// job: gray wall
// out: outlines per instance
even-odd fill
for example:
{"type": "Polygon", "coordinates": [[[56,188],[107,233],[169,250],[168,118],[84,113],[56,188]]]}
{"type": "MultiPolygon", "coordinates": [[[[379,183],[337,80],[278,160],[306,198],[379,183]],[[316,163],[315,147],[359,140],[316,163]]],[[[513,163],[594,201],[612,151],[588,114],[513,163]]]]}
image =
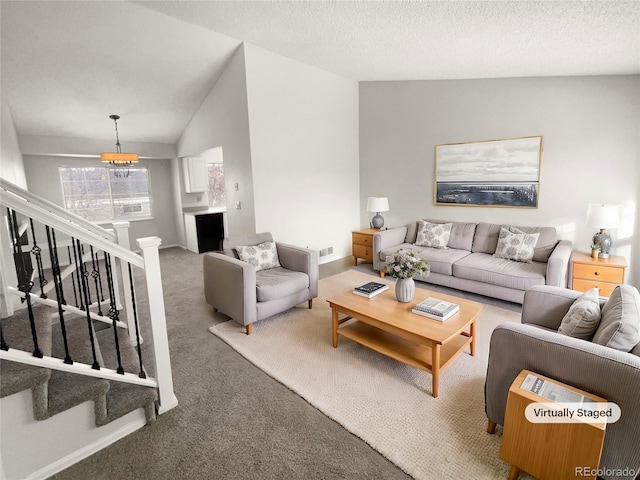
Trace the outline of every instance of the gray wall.
{"type": "MultiPolygon", "coordinates": [[[[161,248],[180,244],[177,232],[174,208],[175,201],[172,185],[171,159],[140,159],[139,165],[148,168],[153,206],[153,219],[149,220],[130,221],[129,235],[132,250],[138,249],[134,239],[152,236],[159,236],[162,240],[161,248]]],[[[63,196],[58,167],[63,166],[81,167],[101,165],[98,158],[84,158],[57,156],[31,155],[24,155],[24,162],[26,175],[30,191],[58,205],[63,206],[63,196]]],[[[102,224],[107,228],[110,226],[102,224]]]]}
{"type": "MultiPolygon", "coordinates": [[[[573,240],[575,249],[587,251],[594,231],[584,223],[588,203],[622,204],[622,226],[611,231],[615,244],[615,253],[627,257],[629,282],[637,286],[640,282],[639,242],[637,236],[640,171],[639,135],[640,129],[640,76],[612,76],[607,77],[565,77],[443,81],[383,82],[364,82],[360,84],[360,193],[362,206],[368,196],[388,196],[391,210],[384,215],[387,226],[397,226],[423,217],[529,225],[545,225],[557,227],[560,237],[573,240]],[[527,209],[433,205],[434,149],[439,144],[510,138],[542,134],[544,151],[541,170],[539,209],[527,209]]],[[[361,226],[367,226],[370,215],[361,208],[361,226]]]]}
{"type": "Polygon", "coordinates": [[[213,147],[222,147],[224,153],[225,183],[227,206],[227,235],[235,235],[255,232],[255,221],[252,172],[248,114],[244,46],[241,46],[233,57],[213,88],[204,101],[185,130],[177,145],[178,156],[183,157],[198,154],[213,147]],[[239,200],[243,209],[237,211],[234,207],[239,200]],[[235,182],[240,186],[238,192],[234,188],[235,182]]]}
{"type": "Polygon", "coordinates": [[[16,131],[14,125],[9,108],[3,96],[1,100],[1,115],[0,124],[1,128],[0,145],[1,149],[0,158],[0,177],[26,190],[27,186],[23,162],[16,131]]]}

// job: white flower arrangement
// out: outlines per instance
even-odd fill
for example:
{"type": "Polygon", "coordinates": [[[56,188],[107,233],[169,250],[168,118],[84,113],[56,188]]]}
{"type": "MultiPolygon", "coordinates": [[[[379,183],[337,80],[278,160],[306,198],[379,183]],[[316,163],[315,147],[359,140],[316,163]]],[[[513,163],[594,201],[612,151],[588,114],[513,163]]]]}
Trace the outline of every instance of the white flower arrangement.
{"type": "Polygon", "coordinates": [[[402,279],[411,278],[418,274],[425,276],[429,274],[430,270],[430,266],[429,261],[410,250],[398,250],[397,254],[391,255],[386,257],[386,270],[389,275],[394,278],[398,278],[402,279]]]}

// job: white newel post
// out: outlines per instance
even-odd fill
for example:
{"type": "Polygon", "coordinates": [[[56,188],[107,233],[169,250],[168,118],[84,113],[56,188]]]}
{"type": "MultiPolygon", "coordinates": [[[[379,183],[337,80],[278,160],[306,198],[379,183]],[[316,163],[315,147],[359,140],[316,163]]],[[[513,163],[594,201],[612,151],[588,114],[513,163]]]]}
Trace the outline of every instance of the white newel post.
{"type": "MultiPolygon", "coordinates": [[[[137,344],[136,340],[135,319],[133,307],[133,300],[131,292],[131,282],[129,277],[128,262],[118,259],[123,287],[124,307],[126,313],[130,344],[134,346],[137,344]]],[[[129,231],[128,231],[130,224],[127,220],[122,222],[116,222],[112,223],[116,234],[118,244],[130,251],[129,231]]],[[[118,293],[117,282],[114,280],[114,289],[118,293]]],[[[121,305],[116,292],[116,304],[121,305]]],[[[143,342],[142,336],[139,342],[143,342]]],[[[117,278],[114,274],[114,279],[117,278]]]]}
{"type": "Polygon", "coordinates": [[[154,359],[156,376],[158,383],[159,406],[158,413],[162,414],[178,405],[178,401],[174,393],[166,323],[163,291],[158,248],[161,243],[160,237],[148,237],[135,240],[141,249],[144,260],[151,326],[151,332],[155,355],[154,359]]]}

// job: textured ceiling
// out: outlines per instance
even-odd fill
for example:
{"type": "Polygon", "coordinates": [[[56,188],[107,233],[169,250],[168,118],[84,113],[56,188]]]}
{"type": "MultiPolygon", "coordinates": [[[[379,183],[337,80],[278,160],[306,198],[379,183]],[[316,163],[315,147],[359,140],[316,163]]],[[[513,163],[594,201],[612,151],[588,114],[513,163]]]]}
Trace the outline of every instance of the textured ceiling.
{"type": "Polygon", "coordinates": [[[138,2],[146,7],[320,67],[343,76],[360,80],[397,80],[612,74],[640,73],[640,3],[611,1],[511,1],[367,1],[273,2],[257,1],[235,2],[138,2]]]}
{"type": "Polygon", "coordinates": [[[121,140],[175,143],[240,42],[244,41],[352,79],[365,81],[390,80],[449,79],[573,75],[602,75],[640,73],[640,2],[604,1],[388,1],[382,2],[364,1],[156,1],[134,2],[110,1],[0,1],[2,56],[2,93],[11,109],[17,131],[26,135],[47,135],[113,139],[113,126],[108,114],[119,113],[121,140]]]}

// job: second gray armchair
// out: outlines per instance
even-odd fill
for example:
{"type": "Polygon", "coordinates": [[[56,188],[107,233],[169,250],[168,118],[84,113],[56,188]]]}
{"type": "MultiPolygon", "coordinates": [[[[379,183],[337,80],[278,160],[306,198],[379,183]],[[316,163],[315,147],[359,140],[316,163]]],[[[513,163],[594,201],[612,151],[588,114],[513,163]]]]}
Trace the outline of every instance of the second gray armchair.
{"type": "Polygon", "coordinates": [[[280,313],[301,303],[308,302],[308,306],[312,309],[312,301],[318,294],[318,253],[308,249],[275,242],[271,234],[266,232],[253,235],[226,238],[223,242],[223,253],[205,253],[203,259],[204,288],[207,304],[244,326],[247,334],[251,334],[253,323],[280,313]],[[279,266],[263,269],[259,267],[257,257],[275,259],[279,266]],[[271,242],[275,243],[276,257],[271,242]],[[247,262],[239,259],[241,254],[247,262]]]}

